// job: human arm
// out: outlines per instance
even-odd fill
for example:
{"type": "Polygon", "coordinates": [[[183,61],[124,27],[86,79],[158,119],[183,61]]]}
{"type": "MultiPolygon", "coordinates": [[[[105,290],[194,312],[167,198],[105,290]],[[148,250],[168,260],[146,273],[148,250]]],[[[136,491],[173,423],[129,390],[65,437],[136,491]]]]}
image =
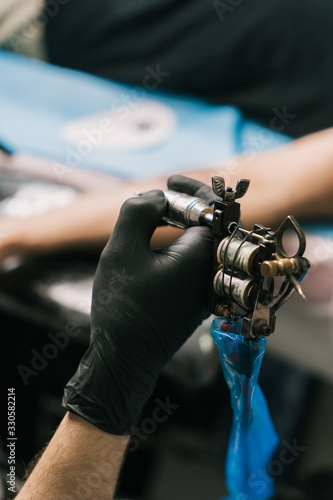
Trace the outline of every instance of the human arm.
{"type": "MultiPolygon", "coordinates": [[[[191,228],[170,247],[152,251],[150,247],[150,240],[165,211],[166,200],[161,192],[155,191],[128,201],[123,207],[114,231],[101,257],[94,283],[91,322],[91,340],[90,345],[75,374],[66,386],[63,404],[69,411],[17,499],[51,500],[58,498],[77,500],[82,498],[82,489],[77,489],[78,485],[86,485],[89,479],[93,482],[91,471],[95,472],[95,461],[101,468],[114,451],[118,458],[113,472],[96,482],[99,486],[86,492],[85,498],[110,498],[114,489],[122,455],[126,449],[127,437],[138,422],[142,409],[153,390],[158,376],[163,366],[207,315],[205,308],[212,251],[211,231],[204,227],[191,228]],[[77,475],[80,481],[67,482],[77,475]],[[98,453],[105,446],[105,450],[98,453]]],[[[198,183],[198,194],[210,201],[214,198],[211,190],[198,183]]],[[[179,178],[169,185],[177,189],[179,178]]],[[[186,184],[181,178],[181,187],[186,189],[186,184]]],[[[193,183],[189,183],[193,195],[193,183]]]]}
{"type": "MultiPolygon", "coordinates": [[[[225,163],[187,172],[188,175],[210,185],[212,175],[219,175],[225,177],[227,185],[234,186],[240,177],[245,177],[251,180],[250,188],[242,204],[242,221],[247,226],[251,226],[259,220],[265,225],[275,227],[287,214],[292,214],[298,219],[333,218],[333,206],[331,202],[333,191],[333,128],[296,140],[276,150],[259,153],[252,151],[236,157],[225,163]]],[[[60,248],[76,247],[80,249],[93,246],[101,248],[105,243],[115,224],[122,202],[136,192],[142,192],[152,189],[165,189],[167,177],[159,177],[154,179],[116,183],[114,187],[110,185],[107,190],[96,190],[82,194],[69,207],[53,210],[35,218],[21,220],[0,221],[0,259],[13,254],[39,253],[60,248]]],[[[155,233],[152,243],[155,248],[171,243],[181,234],[176,228],[161,228],[155,233]]]]}
{"type": "Polygon", "coordinates": [[[87,421],[69,412],[65,416],[38,463],[33,470],[23,488],[17,496],[17,500],[64,500],[89,499],[110,500],[113,496],[128,441],[128,436],[115,436],[99,429],[87,421]]]}
{"type": "Polygon", "coordinates": [[[234,186],[239,178],[247,178],[252,181],[246,196],[242,201],[242,221],[248,228],[258,222],[274,228],[289,214],[294,215],[298,220],[319,219],[333,219],[333,206],[331,201],[333,194],[333,127],[326,130],[306,136],[291,142],[277,149],[259,153],[254,150],[240,155],[223,164],[207,169],[189,171],[185,174],[208,184],[212,175],[217,175],[224,177],[227,185],[234,186]]]}
{"type": "MultiPolygon", "coordinates": [[[[24,219],[0,218],[0,261],[12,255],[22,256],[40,254],[52,251],[78,249],[82,252],[89,250],[102,250],[114,228],[122,203],[128,198],[134,195],[133,186],[128,187],[127,183],[121,183],[121,189],[118,183],[113,188],[111,183],[107,190],[96,190],[79,194],[71,204],[64,207],[53,209],[39,215],[24,219]]],[[[182,234],[181,230],[169,226],[159,227],[152,240],[153,247],[166,246],[182,234]]]]}

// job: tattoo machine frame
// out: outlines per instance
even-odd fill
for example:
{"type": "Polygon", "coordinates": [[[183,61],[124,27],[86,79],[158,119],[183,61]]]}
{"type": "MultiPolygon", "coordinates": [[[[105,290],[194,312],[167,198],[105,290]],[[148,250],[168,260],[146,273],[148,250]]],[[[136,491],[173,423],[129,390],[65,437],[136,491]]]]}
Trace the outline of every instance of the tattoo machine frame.
{"type": "Polygon", "coordinates": [[[211,181],[216,200],[212,208],[204,200],[171,190],[164,192],[167,202],[167,211],[164,219],[167,223],[183,228],[195,225],[207,225],[211,227],[214,238],[214,255],[207,308],[209,312],[226,319],[230,319],[236,315],[243,318],[241,333],[246,338],[266,337],[275,331],[276,313],[296,289],[304,299],[305,297],[300,284],[310,266],[309,261],[303,256],[306,244],[305,234],[294,217],[289,215],[276,231],[256,223],[251,231],[246,229],[240,224],[240,204],[235,200],[245,196],[251,181],[247,179],[239,179],[235,189],[225,188],[224,178],[215,176],[211,181]],[[284,247],[284,238],[286,231],[294,231],[298,239],[298,250],[292,255],[288,255],[284,247]],[[275,285],[280,276],[285,277],[277,290],[275,285]]]}

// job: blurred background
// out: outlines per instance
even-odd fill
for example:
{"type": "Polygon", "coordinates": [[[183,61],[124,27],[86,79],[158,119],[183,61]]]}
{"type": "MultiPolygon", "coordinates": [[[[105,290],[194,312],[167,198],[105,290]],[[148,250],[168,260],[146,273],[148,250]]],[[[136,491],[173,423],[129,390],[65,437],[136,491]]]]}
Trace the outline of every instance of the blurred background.
{"type": "MultiPolygon", "coordinates": [[[[73,373],[89,342],[89,317],[93,278],[108,227],[84,234],[84,228],[95,224],[99,193],[115,202],[104,206],[115,219],[122,201],[150,182],[158,188],[169,173],[198,170],[210,176],[222,161],[222,171],[232,183],[257,159],[261,171],[254,166],[254,176],[267,179],[271,190],[262,189],[275,204],[271,210],[280,216],[283,197],[274,195],[275,178],[281,179],[281,193],[291,184],[295,193],[306,183],[310,188],[321,160],[328,172],[332,162],[328,138],[321,158],[306,154],[312,176],[292,176],[293,164],[269,164],[269,150],[290,145],[290,141],[332,126],[332,2],[277,2],[245,1],[240,3],[156,1],[89,2],[82,0],[1,0],[0,13],[0,308],[3,344],[1,394],[11,387],[16,389],[17,466],[22,478],[28,463],[49,440],[64,414],[61,404],[63,387],[73,373]],[[92,193],[92,205],[74,205],[87,193],[92,193]],[[102,121],[116,128],[100,137],[102,121]],[[71,226],[73,206],[78,206],[71,226]]],[[[333,235],[331,194],[333,186],[327,183],[328,195],[305,199],[304,224],[308,241],[307,256],[313,265],[303,283],[308,303],[295,296],[279,311],[276,332],[269,338],[259,380],[281,441],[274,459],[278,499],[333,499],[333,362],[332,302],[333,298],[333,235]],[[301,449],[287,465],[281,452],[296,443],[301,449]]],[[[229,394],[209,331],[211,319],[206,320],[165,368],[144,413],[121,474],[118,497],[144,500],[217,499],[225,496],[224,465],[232,417],[229,394]],[[157,403],[169,399],[175,408],[163,423],[151,419],[157,403]]],[[[7,428],[3,420],[0,434],[1,498],[6,498],[7,428]]]]}

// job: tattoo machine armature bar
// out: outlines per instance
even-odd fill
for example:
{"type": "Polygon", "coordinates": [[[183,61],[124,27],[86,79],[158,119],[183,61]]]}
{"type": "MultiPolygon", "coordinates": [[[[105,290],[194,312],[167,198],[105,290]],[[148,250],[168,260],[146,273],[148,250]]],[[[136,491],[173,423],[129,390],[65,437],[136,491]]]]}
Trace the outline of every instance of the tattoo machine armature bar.
{"type": "Polygon", "coordinates": [[[306,244],[305,234],[294,217],[289,215],[276,231],[256,223],[251,231],[246,229],[240,224],[240,205],[236,200],[245,195],[251,182],[247,179],[241,179],[237,182],[236,189],[225,188],[224,178],[215,176],[211,180],[216,199],[213,207],[209,206],[204,200],[174,191],[168,191],[164,193],[168,203],[165,221],[173,225],[184,228],[195,225],[207,225],[211,227],[214,238],[214,253],[207,310],[215,315],[230,319],[235,315],[243,317],[242,328],[242,335],[251,338],[270,335],[275,330],[276,312],[295,290],[305,299],[300,283],[310,266],[309,261],[303,256],[306,244]],[[298,237],[298,250],[292,255],[288,254],[284,246],[287,229],[298,237]]]}

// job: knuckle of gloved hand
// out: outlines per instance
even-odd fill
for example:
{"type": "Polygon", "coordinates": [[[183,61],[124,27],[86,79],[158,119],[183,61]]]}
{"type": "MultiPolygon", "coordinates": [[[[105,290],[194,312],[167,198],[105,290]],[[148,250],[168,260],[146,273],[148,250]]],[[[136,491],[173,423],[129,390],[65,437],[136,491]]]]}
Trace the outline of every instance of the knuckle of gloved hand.
{"type": "Polygon", "coordinates": [[[168,187],[171,188],[177,187],[180,183],[183,184],[187,179],[186,177],[179,174],[176,174],[172,175],[168,178],[167,183],[168,187]]]}

